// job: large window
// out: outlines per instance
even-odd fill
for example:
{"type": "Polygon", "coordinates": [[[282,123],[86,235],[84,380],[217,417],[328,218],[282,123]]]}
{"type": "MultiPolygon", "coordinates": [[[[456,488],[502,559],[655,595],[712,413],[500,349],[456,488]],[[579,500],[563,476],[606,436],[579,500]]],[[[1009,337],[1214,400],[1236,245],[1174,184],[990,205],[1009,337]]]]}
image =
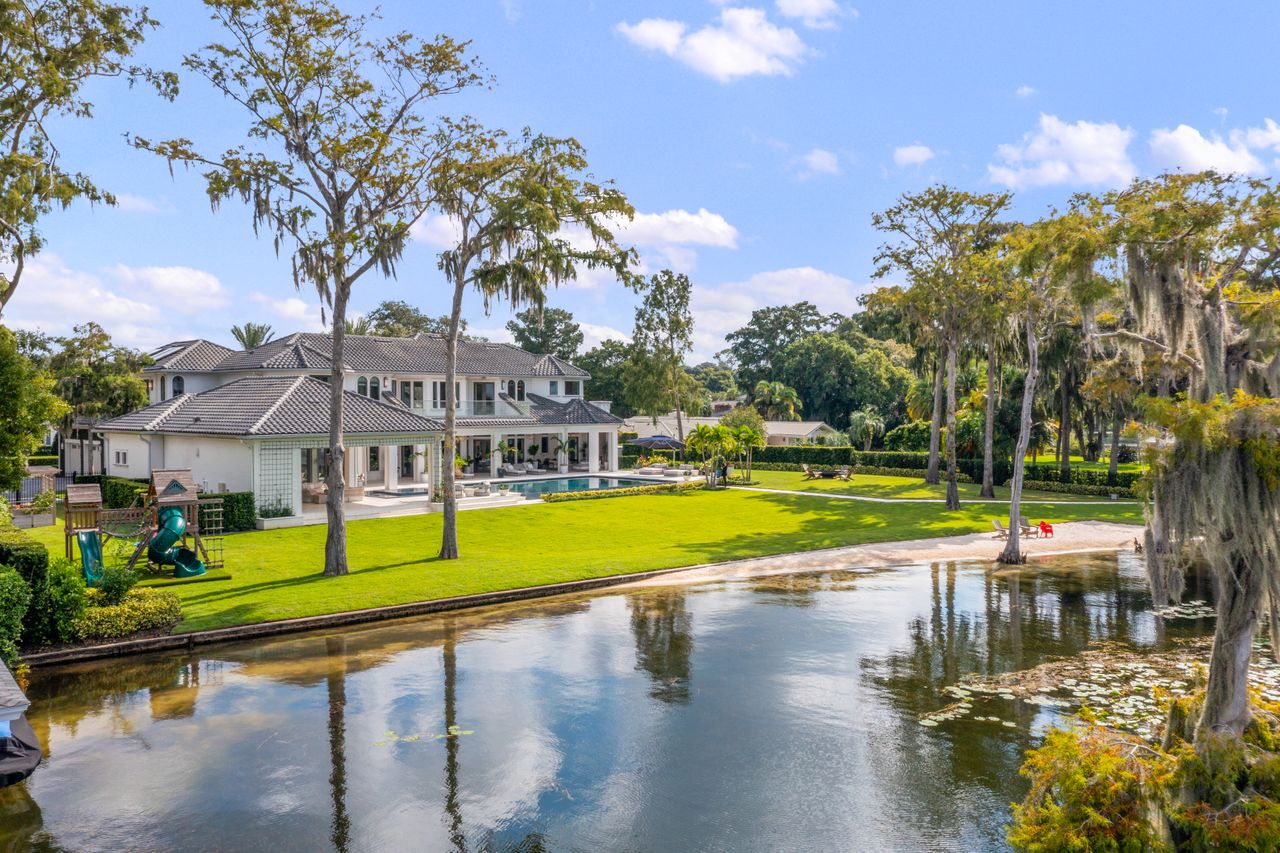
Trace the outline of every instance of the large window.
{"type": "Polygon", "coordinates": [[[399,465],[400,467],[399,476],[406,478],[412,478],[413,474],[414,460],[415,451],[413,446],[401,446],[399,450],[399,465]]]}
{"type": "Polygon", "coordinates": [[[507,387],[507,393],[509,397],[515,398],[516,394],[516,384],[514,380],[508,380],[507,387]]]}
{"type": "Polygon", "coordinates": [[[375,376],[370,378],[369,383],[369,396],[378,400],[381,397],[380,382],[379,378],[375,376]]]}
{"type": "Polygon", "coordinates": [[[515,398],[520,401],[525,401],[525,384],[523,380],[519,380],[516,384],[516,389],[515,398]]]}
{"type": "Polygon", "coordinates": [[[495,382],[473,382],[473,395],[475,414],[479,416],[495,414],[495,382]]]}
{"type": "Polygon", "coordinates": [[[551,380],[549,384],[550,388],[550,396],[559,396],[559,382],[556,380],[551,380]]]}
{"type": "Polygon", "coordinates": [[[422,409],[423,403],[424,382],[416,381],[400,380],[399,385],[401,402],[407,407],[411,406],[422,409]]]}
{"type": "Polygon", "coordinates": [[[357,393],[362,396],[368,395],[368,382],[367,378],[362,376],[357,379],[357,393]]]}
{"type": "Polygon", "coordinates": [[[368,449],[368,471],[375,472],[380,470],[380,448],[377,446],[370,446],[368,449]]]}
{"type": "Polygon", "coordinates": [[[174,376],[171,383],[172,391],[172,395],[175,397],[179,396],[185,393],[185,379],[181,376],[174,376]]]}
{"type": "MultiPolygon", "coordinates": [[[[442,381],[434,381],[432,384],[432,409],[443,409],[446,405],[446,383],[442,381]]],[[[455,407],[461,405],[460,383],[455,382],[455,407]]]]}
{"type": "Polygon", "coordinates": [[[581,396],[581,382],[577,380],[566,380],[564,383],[564,392],[565,396],[581,396]]]}

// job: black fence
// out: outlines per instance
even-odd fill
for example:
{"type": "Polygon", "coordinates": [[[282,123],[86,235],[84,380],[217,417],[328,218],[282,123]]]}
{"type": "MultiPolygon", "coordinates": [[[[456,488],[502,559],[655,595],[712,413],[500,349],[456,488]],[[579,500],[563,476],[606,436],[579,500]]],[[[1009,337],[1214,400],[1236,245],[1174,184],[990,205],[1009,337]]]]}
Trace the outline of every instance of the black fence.
{"type": "MultiPolygon", "coordinates": [[[[4,491],[0,493],[9,503],[27,503],[41,493],[43,478],[39,477],[28,477],[23,479],[18,490],[4,491]]],[[[62,492],[74,479],[70,476],[57,475],[53,478],[55,482],[55,491],[62,492]]]]}

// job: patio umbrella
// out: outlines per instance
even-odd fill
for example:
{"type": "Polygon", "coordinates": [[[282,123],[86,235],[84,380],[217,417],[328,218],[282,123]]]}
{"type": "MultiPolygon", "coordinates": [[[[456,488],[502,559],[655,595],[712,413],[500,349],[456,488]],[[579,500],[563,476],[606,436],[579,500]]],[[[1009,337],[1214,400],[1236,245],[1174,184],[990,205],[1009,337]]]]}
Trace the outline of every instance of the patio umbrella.
{"type": "MultiPolygon", "coordinates": [[[[676,438],[668,436],[650,436],[652,437],[639,438],[628,440],[627,444],[639,446],[646,449],[653,450],[661,450],[684,451],[685,445],[676,438]]],[[[683,458],[683,452],[680,457],[683,458]]]]}

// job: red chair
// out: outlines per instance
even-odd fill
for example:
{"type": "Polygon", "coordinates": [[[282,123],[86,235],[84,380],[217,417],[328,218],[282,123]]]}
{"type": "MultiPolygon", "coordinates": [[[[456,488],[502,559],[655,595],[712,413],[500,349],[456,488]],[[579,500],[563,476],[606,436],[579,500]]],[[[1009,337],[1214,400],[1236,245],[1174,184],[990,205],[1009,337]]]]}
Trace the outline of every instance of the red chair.
{"type": "Polygon", "coordinates": [[[1053,526],[1043,520],[1039,525],[1042,538],[1052,538],[1054,534],[1053,526]]]}

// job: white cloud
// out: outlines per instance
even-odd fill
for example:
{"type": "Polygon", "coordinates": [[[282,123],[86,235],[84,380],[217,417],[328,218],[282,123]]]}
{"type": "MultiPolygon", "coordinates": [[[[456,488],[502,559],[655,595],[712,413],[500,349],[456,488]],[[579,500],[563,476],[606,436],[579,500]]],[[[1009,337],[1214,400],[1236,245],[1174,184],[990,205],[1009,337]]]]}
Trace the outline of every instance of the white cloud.
{"type": "Polygon", "coordinates": [[[430,214],[421,218],[410,227],[410,238],[437,249],[445,249],[454,247],[461,238],[461,225],[457,220],[440,214],[430,214]]]}
{"type": "Polygon", "coordinates": [[[618,32],[642,48],[663,53],[703,74],[723,83],[751,75],[790,75],[811,51],[793,29],[772,24],[761,9],[731,7],[721,10],[717,22],[691,32],[684,22],[658,18],[645,19],[633,24],[623,22],[615,26],[618,32]]]}
{"type": "Polygon", "coordinates": [[[251,295],[250,299],[268,309],[276,319],[290,324],[289,332],[298,331],[322,331],[326,329],[320,304],[308,302],[296,296],[288,297],[284,299],[277,299],[261,292],[256,292],[251,295]]]}
{"type": "Polygon", "coordinates": [[[1037,89],[1029,85],[1024,85],[1018,86],[1015,92],[1016,96],[1020,98],[1028,98],[1036,94],[1037,94],[1037,89]]]}
{"type": "Polygon", "coordinates": [[[758,273],[743,281],[710,286],[695,284],[691,302],[695,323],[694,334],[695,358],[708,358],[724,347],[724,336],[745,324],[754,309],[808,300],[825,312],[853,313],[858,310],[857,297],[877,286],[857,283],[850,279],[812,267],[805,266],[758,273]]]}
{"type": "Polygon", "coordinates": [[[935,157],[935,152],[928,146],[918,143],[910,145],[897,147],[893,153],[893,159],[896,165],[903,167],[922,165],[935,157]]]}
{"type": "Polygon", "coordinates": [[[631,339],[631,335],[611,326],[578,321],[584,336],[583,350],[594,348],[605,340],[613,339],[629,343],[631,339]]]}
{"type": "Polygon", "coordinates": [[[833,29],[837,27],[839,19],[847,15],[857,17],[857,11],[853,9],[845,9],[835,0],[776,0],[776,8],[783,17],[800,19],[804,26],[813,29],[833,29]]]}
{"type": "Polygon", "coordinates": [[[1273,120],[1269,118],[1264,120],[1264,128],[1248,128],[1243,133],[1244,142],[1252,148],[1270,148],[1280,153],[1280,126],[1273,120]]]}
{"type": "Polygon", "coordinates": [[[1152,155],[1161,167],[1179,171],[1197,172],[1211,169],[1226,173],[1256,174],[1265,170],[1263,163],[1249,150],[1248,133],[1255,132],[1259,143],[1267,137],[1264,128],[1245,132],[1233,131],[1227,140],[1215,133],[1206,138],[1198,129],[1181,123],[1174,130],[1158,129],[1152,132],[1149,142],[1152,155]]]}
{"type": "Polygon", "coordinates": [[[690,244],[712,246],[724,248],[736,248],[738,231],[721,215],[701,208],[695,213],[678,208],[659,213],[637,213],[630,222],[623,221],[617,226],[617,237],[622,240],[648,246],[680,244],[690,244]]]}
{"type": "Polygon", "coordinates": [[[132,267],[120,264],[109,269],[109,273],[121,283],[126,292],[141,299],[158,304],[163,310],[184,315],[198,315],[226,307],[229,301],[226,290],[216,276],[205,271],[183,266],[160,266],[132,267]]]}
{"type": "Polygon", "coordinates": [[[839,175],[842,171],[839,160],[838,155],[831,151],[816,147],[800,158],[803,165],[802,177],[811,177],[817,175],[839,175]]]}
{"type": "Polygon", "coordinates": [[[991,180],[1016,189],[1056,184],[1096,184],[1113,186],[1126,183],[1134,177],[1136,170],[1128,155],[1127,147],[1134,135],[1133,131],[1113,123],[1094,123],[1082,120],[1074,123],[1064,122],[1055,116],[1041,114],[1037,129],[1024,135],[1020,143],[1000,145],[996,151],[1002,163],[987,166],[991,180]]]}
{"type": "Polygon", "coordinates": [[[148,198],[128,193],[115,193],[116,209],[124,212],[135,213],[157,213],[172,210],[169,205],[159,203],[148,198]]]}

